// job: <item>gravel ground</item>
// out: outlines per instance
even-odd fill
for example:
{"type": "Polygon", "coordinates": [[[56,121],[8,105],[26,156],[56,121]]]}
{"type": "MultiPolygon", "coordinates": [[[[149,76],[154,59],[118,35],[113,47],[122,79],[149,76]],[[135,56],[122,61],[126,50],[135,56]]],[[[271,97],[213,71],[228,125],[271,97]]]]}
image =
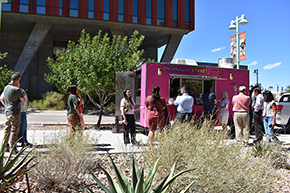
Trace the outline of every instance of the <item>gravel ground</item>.
{"type": "MultiPolygon", "coordinates": [[[[107,168],[110,174],[114,173],[109,160],[107,154],[94,154],[91,159],[92,165],[91,169],[94,173],[104,184],[108,185],[106,178],[101,170],[98,166],[99,163],[103,168],[107,168]]],[[[128,179],[129,181],[131,177],[131,163],[132,154],[126,153],[122,154],[111,154],[112,157],[117,166],[118,166],[128,179]]],[[[279,192],[284,193],[290,193],[290,171],[287,169],[278,169],[276,172],[280,174],[281,178],[275,180],[275,184],[280,187],[281,187],[279,192]]],[[[74,193],[79,192],[85,192],[81,187],[55,191],[49,190],[44,190],[41,184],[40,185],[37,181],[33,181],[30,177],[29,181],[31,188],[31,193],[38,192],[42,193],[51,192],[51,193],[58,192],[74,193]]],[[[87,170],[87,173],[82,173],[81,176],[82,181],[81,184],[85,184],[90,186],[96,193],[103,192],[99,186],[95,182],[87,170]]],[[[26,192],[25,190],[27,186],[25,178],[23,181],[16,184],[16,188],[20,191],[17,192],[26,192]]],[[[54,129],[56,126],[49,126],[36,125],[28,127],[30,130],[39,129],[54,129]]],[[[145,166],[144,161],[144,157],[142,153],[137,153],[136,156],[139,166],[145,166]]],[[[59,130],[60,129],[68,129],[68,126],[57,126],[59,130]]],[[[144,170],[148,172],[148,168],[144,170]]],[[[289,146],[285,148],[289,148],[289,146]]],[[[288,164],[290,165],[289,161],[288,164]]],[[[32,172],[34,171],[29,171],[32,172]]],[[[27,174],[30,175],[32,174],[27,174]]]]}

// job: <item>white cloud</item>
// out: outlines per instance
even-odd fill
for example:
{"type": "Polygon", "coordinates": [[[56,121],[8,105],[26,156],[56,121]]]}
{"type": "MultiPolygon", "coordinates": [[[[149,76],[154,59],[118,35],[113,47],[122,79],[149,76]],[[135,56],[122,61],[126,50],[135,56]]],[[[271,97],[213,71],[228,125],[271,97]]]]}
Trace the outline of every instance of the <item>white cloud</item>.
{"type": "Polygon", "coordinates": [[[215,52],[225,49],[225,47],[218,47],[220,48],[216,48],[212,50],[211,51],[211,52],[215,52]]]}
{"type": "Polygon", "coordinates": [[[263,67],[264,70],[268,70],[273,68],[278,67],[280,66],[282,62],[277,62],[273,64],[269,64],[263,67]]]}
{"type": "Polygon", "coordinates": [[[248,63],[249,66],[254,65],[252,66],[257,65],[258,62],[256,61],[251,62],[249,65],[248,63]]]}

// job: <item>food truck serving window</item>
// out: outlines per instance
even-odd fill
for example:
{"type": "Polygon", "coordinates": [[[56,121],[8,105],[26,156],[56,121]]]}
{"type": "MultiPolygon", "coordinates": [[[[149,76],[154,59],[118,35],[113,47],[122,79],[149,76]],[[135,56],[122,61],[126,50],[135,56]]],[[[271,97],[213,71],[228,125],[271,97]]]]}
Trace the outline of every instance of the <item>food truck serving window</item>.
{"type": "Polygon", "coordinates": [[[213,89],[214,92],[215,90],[215,77],[197,76],[184,76],[170,75],[170,94],[169,98],[174,98],[175,100],[179,93],[179,89],[183,86],[187,86],[189,89],[189,93],[194,99],[194,104],[197,105],[201,105],[203,104],[202,99],[202,95],[204,92],[206,86],[211,85],[213,89]]]}

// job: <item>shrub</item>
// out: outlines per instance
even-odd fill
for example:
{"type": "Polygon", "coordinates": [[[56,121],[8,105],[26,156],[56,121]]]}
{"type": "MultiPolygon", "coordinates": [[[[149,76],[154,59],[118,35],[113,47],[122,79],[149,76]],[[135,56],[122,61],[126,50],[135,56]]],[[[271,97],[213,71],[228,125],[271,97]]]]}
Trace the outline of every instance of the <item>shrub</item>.
{"type": "Polygon", "coordinates": [[[31,175],[32,180],[37,183],[35,187],[39,188],[39,190],[44,190],[49,192],[56,191],[60,192],[65,191],[69,189],[77,189],[81,187],[82,179],[82,174],[86,171],[88,167],[91,167],[92,163],[90,154],[88,154],[91,148],[91,144],[95,142],[93,136],[85,135],[81,135],[81,133],[76,133],[75,135],[71,135],[67,132],[59,134],[52,138],[49,143],[47,153],[40,152],[37,161],[39,162],[37,166],[32,170],[31,175]]]}
{"type": "MultiPolygon", "coordinates": [[[[18,182],[22,181],[23,178],[25,174],[29,172],[35,165],[29,166],[28,166],[35,158],[35,156],[30,156],[30,154],[34,151],[32,150],[26,153],[25,154],[25,150],[28,148],[27,147],[23,147],[13,158],[12,155],[12,151],[10,151],[10,153],[7,159],[6,160],[4,159],[5,147],[4,143],[3,141],[0,147],[0,180],[1,184],[0,188],[0,192],[16,192],[16,189],[12,187],[18,182]]],[[[15,148],[15,143],[12,149],[15,148]]]]}
{"type": "Polygon", "coordinates": [[[53,91],[51,92],[48,91],[48,92],[43,95],[41,100],[35,100],[30,103],[29,104],[29,108],[40,110],[63,110],[64,108],[63,102],[64,96],[64,95],[53,91]]]}
{"type": "Polygon", "coordinates": [[[276,171],[271,165],[266,157],[255,157],[251,155],[250,148],[246,148],[240,144],[227,140],[227,133],[212,131],[208,128],[206,123],[202,125],[201,129],[197,129],[189,124],[176,125],[162,135],[159,140],[159,145],[154,147],[151,151],[147,151],[145,157],[145,161],[149,166],[156,161],[161,156],[160,163],[162,166],[158,176],[162,180],[170,170],[170,165],[177,161],[176,168],[177,172],[191,168],[194,169],[190,174],[186,174],[177,179],[171,187],[170,192],[174,192],[194,180],[196,180],[191,188],[191,192],[242,192],[266,192],[273,191],[279,188],[273,183],[278,175],[276,171]]]}

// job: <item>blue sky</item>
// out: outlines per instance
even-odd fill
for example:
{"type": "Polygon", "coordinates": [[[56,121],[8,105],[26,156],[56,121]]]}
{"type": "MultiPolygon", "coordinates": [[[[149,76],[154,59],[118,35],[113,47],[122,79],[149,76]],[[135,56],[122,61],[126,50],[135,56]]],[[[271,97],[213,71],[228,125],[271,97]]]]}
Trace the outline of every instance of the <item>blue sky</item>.
{"type": "MultiPolygon", "coordinates": [[[[192,59],[198,62],[218,62],[218,58],[225,57],[230,57],[230,36],[235,35],[235,30],[228,30],[231,20],[235,20],[236,16],[240,16],[244,13],[249,23],[245,25],[240,25],[240,32],[246,31],[246,59],[240,62],[241,65],[247,65],[250,72],[250,84],[256,84],[256,74],[253,73],[254,69],[258,69],[259,75],[258,79],[264,88],[274,87],[273,91],[277,91],[277,85],[279,85],[279,91],[283,85],[285,91],[286,86],[290,84],[290,6],[290,0],[245,0],[241,1],[235,0],[195,0],[195,30],[184,36],[175,55],[174,59],[179,58],[185,58],[192,59]]],[[[158,49],[158,56],[161,57],[164,48],[158,49]]]]}

